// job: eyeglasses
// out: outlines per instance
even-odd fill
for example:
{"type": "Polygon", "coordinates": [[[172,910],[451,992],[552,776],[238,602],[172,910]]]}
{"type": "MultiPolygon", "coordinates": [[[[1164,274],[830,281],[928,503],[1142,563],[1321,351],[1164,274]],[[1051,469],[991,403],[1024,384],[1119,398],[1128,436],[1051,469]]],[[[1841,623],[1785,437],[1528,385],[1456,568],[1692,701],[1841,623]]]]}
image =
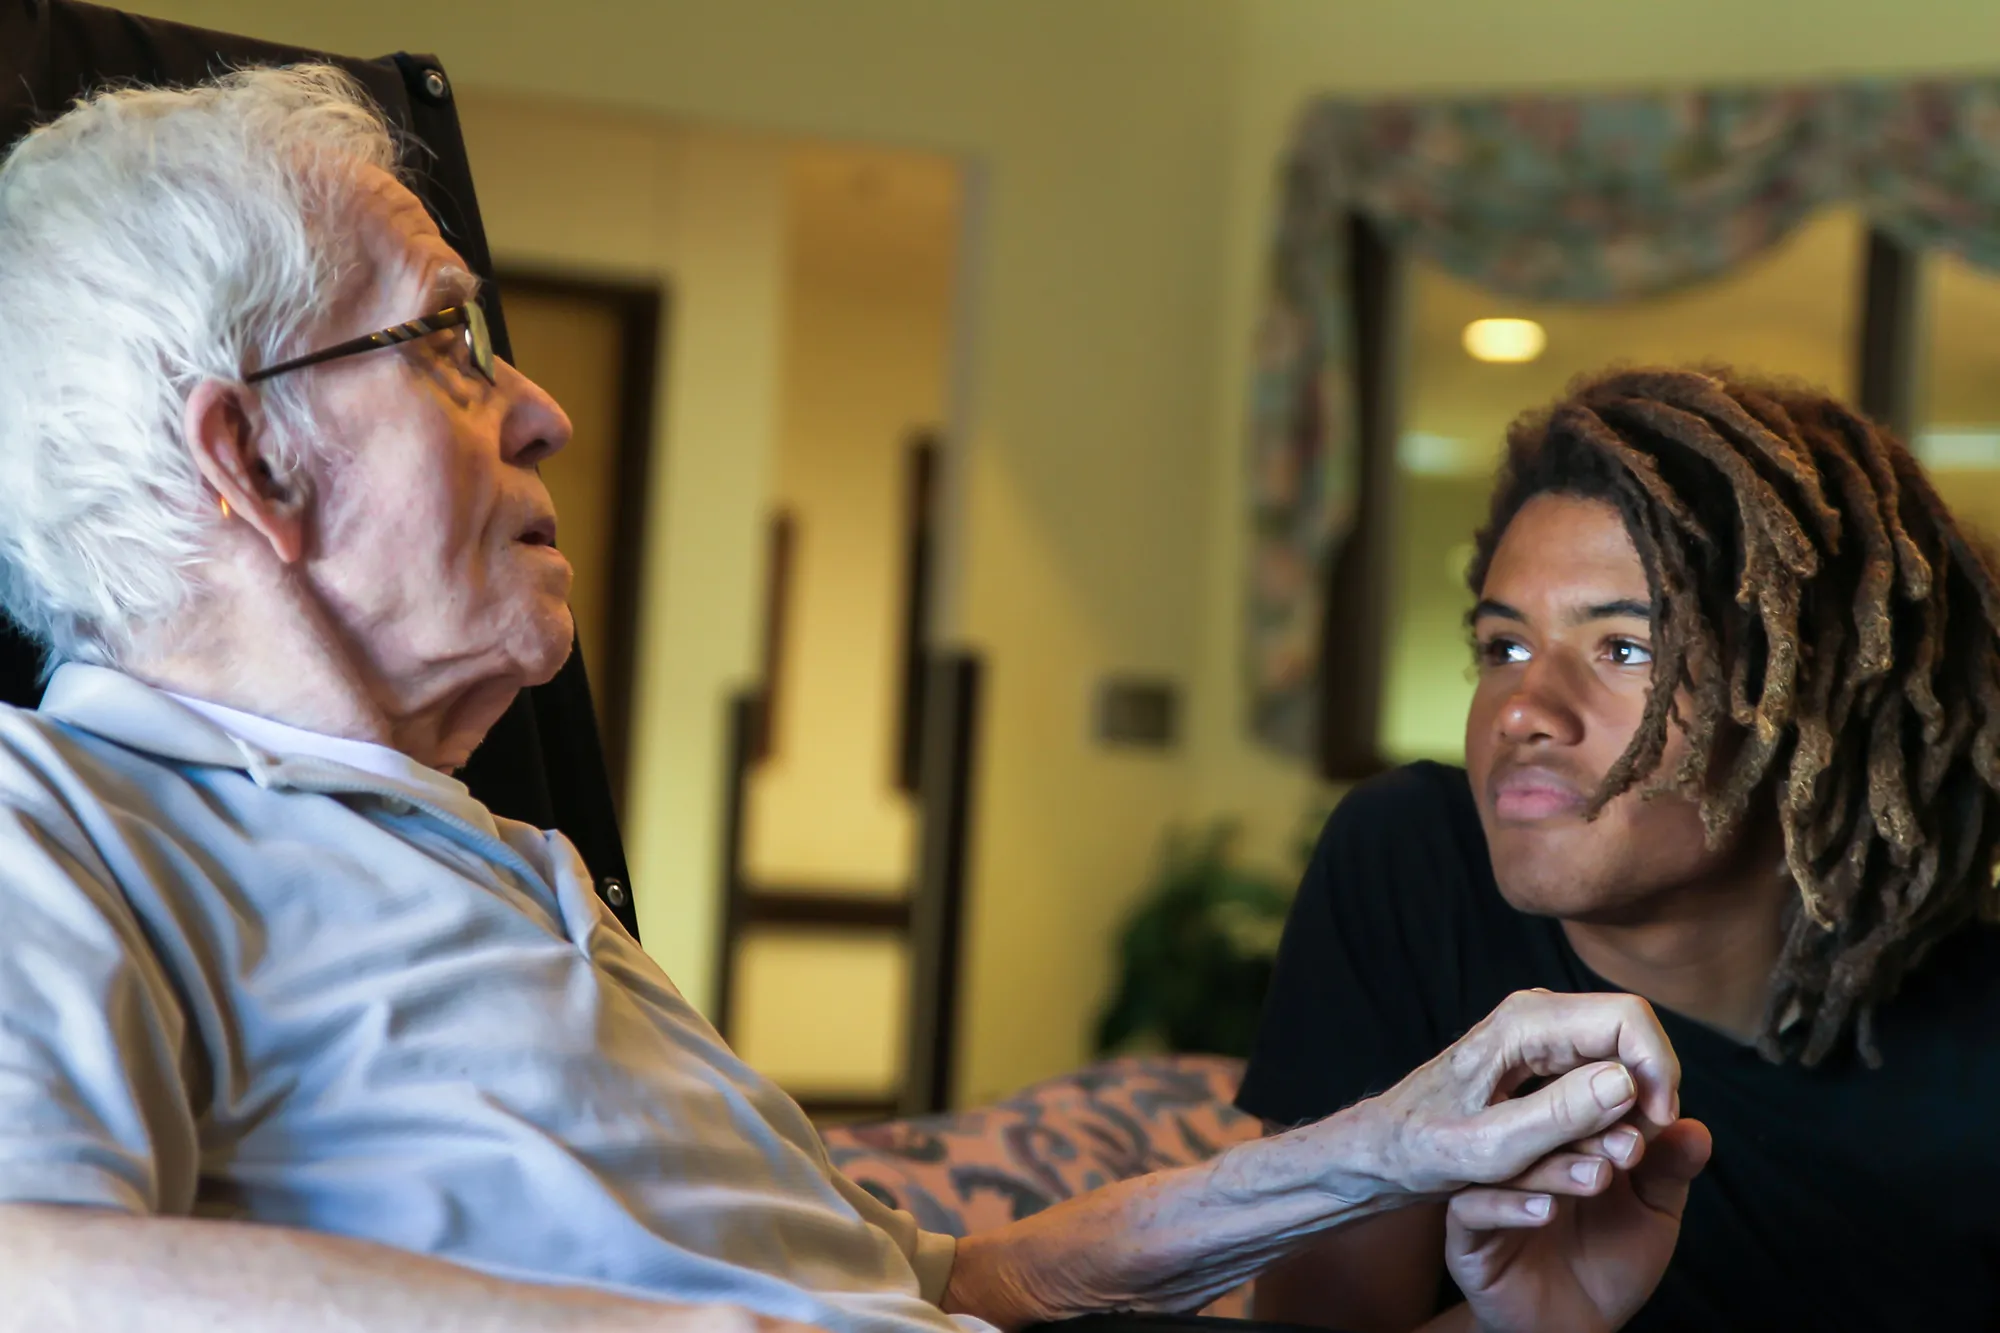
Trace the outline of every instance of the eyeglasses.
{"type": "Polygon", "coordinates": [[[489,384],[497,383],[494,354],[490,331],[481,307],[475,303],[466,303],[255,371],[243,377],[246,384],[253,384],[280,374],[376,349],[395,346],[452,328],[462,328],[472,365],[489,384]]]}

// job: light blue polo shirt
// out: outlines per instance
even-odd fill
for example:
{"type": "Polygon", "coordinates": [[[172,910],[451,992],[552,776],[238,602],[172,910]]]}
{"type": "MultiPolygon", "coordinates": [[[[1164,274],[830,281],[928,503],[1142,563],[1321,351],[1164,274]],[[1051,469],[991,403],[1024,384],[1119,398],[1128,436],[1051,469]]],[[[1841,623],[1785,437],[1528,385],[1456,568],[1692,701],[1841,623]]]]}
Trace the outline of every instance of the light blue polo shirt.
{"type": "Polygon", "coordinates": [[[783,1092],[740,1062],[597,900],[581,858],[563,836],[492,816],[461,784],[381,746],[357,753],[268,722],[236,726],[114,671],[70,664],[57,671],[39,712],[0,708],[0,1201],[90,1205],[131,1213],[228,1217],[374,1240],[516,1279],[579,1284],[655,1298],[730,1303],[839,1331],[952,1329],[935,1304],[949,1270],[952,1241],[923,1234],[834,1172],[809,1121],[783,1092]]]}

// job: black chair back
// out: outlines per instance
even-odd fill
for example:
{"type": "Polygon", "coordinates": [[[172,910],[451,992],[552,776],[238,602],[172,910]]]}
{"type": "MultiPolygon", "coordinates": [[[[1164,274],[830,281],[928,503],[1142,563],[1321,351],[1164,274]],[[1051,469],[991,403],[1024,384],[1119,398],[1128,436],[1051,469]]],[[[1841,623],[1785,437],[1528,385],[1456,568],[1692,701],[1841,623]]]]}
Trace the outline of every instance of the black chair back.
{"type": "MultiPolygon", "coordinates": [[[[397,126],[429,149],[411,162],[419,195],[472,270],[489,280],[494,276],[448,77],[436,58],[403,54],[367,60],[342,57],[150,19],[72,0],[0,0],[0,153],[33,126],[53,118],[78,97],[109,84],[189,85],[231,68],[315,60],[340,65],[360,81],[397,126]]],[[[551,683],[522,694],[459,776],[496,813],[568,834],[596,876],[599,893],[630,931],[637,932],[628,874],[582,657],[576,651],[551,683]]],[[[31,708],[41,699],[42,652],[10,625],[0,620],[0,702],[31,708]]],[[[499,292],[489,284],[484,301],[498,352],[510,354],[499,292]]]]}

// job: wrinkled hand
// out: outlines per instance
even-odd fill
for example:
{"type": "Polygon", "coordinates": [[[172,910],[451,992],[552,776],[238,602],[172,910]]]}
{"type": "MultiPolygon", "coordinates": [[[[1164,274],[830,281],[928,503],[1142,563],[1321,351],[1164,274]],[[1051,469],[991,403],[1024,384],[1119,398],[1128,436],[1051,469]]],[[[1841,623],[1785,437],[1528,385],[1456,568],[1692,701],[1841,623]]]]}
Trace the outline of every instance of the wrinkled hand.
{"type": "Polygon", "coordinates": [[[1468,1189],[1454,1197],[1447,1213],[1446,1263],[1482,1331],[1490,1333],[1560,1329],[1570,1333],[1607,1333],[1622,1326],[1653,1292],[1672,1256],[1690,1183],[1706,1164],[1713,1144],[1706,1128],[1694,1120],[1678,1120],[1647,1142],[1637,1128],[1621,1125],[1588,1146],[1575,1178],[1604,1192],[1587,1197],[1555,1200],[1545,1188],[1552,1168],[1544,1165],[1508,1187],[1468,1189]],[[1610,1160],[1588,1163],[1597,1153],[1610,1160]]]}
{"type": "Polygon", "coordinates": [[[1678,1120],[1679,1063],[1649,1004],[1636,996],[1559,994],[1529,990],[1512,995],[1455,1044],[1384,1093],[1323,1124],[1330,1127],[1340,1120],[1364,1129],[1374,1169],[1394,1190],[1442,1199],[1468,1186],[1519,1181],[1538,1168],[1539,1189],[1578,1196],[1600,1191],[1570,1180],[1570,1167],[1604,1159],[1587,1141],[1634,1115],[1655,1127],[1678,1120]],[[1552,1080],[1530,1094],[1513,1096],[1530,1078],[1552,1080]]]}

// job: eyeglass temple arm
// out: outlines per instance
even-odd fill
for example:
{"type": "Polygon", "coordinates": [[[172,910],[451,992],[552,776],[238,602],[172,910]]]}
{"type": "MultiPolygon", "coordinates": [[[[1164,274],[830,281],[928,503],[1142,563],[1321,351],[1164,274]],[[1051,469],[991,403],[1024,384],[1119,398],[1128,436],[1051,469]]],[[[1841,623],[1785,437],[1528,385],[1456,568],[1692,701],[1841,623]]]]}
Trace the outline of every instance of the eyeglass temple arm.
{"type": "Polygon", "coordinates": [[[395,345],[463,324],[467,318],[464,306],[456,306],[443,311],[337,344],[319,351],[262,368],[245,376],[244,383],[253,384],[280,374],[367,351],[395,345]]]}

